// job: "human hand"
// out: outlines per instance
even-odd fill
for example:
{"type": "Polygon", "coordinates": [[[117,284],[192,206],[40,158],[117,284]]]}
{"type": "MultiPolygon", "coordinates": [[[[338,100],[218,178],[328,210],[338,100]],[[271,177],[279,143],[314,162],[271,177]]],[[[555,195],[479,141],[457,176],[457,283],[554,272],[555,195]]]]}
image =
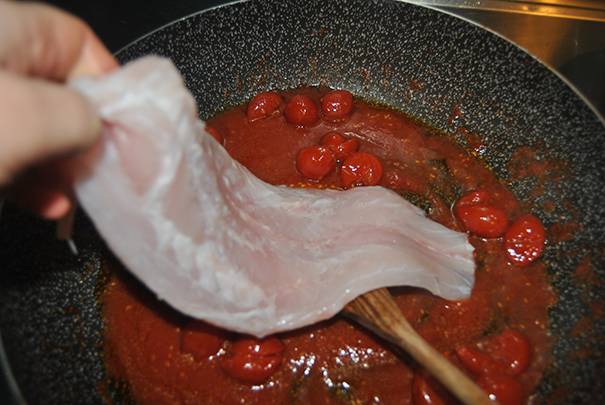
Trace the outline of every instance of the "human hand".
{"type": "Polygon", "coordinates": [[[81,75],[100,75],[118,66],[116,61],[88,26],[77,18],[52,7],[30,3],[19,3],[0,0],[0,189],[10,186],[12,196],[22,205],[49,219],[58,219],[68,212],[72,203],[68,196],[69,188],[65,176],[53,161],[85,149],[94,143],[100,132],[101,126],[100,120],[82,95],[64,86],[66,80],[81,75]]]}

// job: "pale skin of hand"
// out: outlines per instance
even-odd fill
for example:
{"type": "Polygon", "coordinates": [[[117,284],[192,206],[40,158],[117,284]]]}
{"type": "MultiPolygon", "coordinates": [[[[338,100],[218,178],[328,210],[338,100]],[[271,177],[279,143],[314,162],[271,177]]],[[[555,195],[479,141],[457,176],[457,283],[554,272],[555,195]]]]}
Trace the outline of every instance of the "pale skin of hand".
{"type": "Polygon", "coordinates": [[[31,3],[18,3],[0,0],[0,189],[8,189],[10,195],[22,205],[49,219],[57,219],[65,215],[71,208],[68,176],[62,172],[58,163],[61,159],[82,151],[91,146],[100,134],[101,122],[89,104],[81,95],[65,86],[65,81],[81,75],[100,75],[115,69],[118,63],[86,24],[75,17],[52,7],[31,3]]]}

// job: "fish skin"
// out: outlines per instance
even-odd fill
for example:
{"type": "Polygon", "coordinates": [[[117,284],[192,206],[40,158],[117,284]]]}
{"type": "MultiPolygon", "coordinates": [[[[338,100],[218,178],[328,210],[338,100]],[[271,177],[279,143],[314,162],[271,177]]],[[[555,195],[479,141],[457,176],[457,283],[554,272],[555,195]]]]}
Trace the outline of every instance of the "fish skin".
{"type": "Polygon", "coordinates": [[[345,191],[289,188],[265,183],[236,161],[204,129],[204,123],[199,120],[195,101],[186,88],[178,71],[169,60],[149,55],[103,77],[79,79],[71,84],[95,106],[104,123],[100,141],[89,151],[72,162],[78,200],[112,250],[131,271],[161,299],[183,313],[227,329],[260,337],[301,327],[333,316],[358,295],[380,287],[405,285],[424,288],[447,299],[454,300],[469,297],[474,281],[473,249],[466,234],[453,231],[427,218],[424,212],[390,190],[380,187],[359,187],[345,191]]]}

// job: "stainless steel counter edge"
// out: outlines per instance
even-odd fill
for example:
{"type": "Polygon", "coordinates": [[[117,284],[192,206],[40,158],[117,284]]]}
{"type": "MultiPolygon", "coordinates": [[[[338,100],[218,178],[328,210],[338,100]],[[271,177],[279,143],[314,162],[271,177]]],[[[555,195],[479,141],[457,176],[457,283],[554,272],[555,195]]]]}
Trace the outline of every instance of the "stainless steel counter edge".
{"type": "Polygon", "coordinates": [[[434,7],[445,7],[463,9],[471,9],[502,12],[529,14],[542,16],[568,18],[592,21],[605,22],[605,3],[597,1],[568,1],[564,3],[552,0],[548,1],[543,0],[533,1],[495,0],[410,0],[409,3],[434,7]]]}

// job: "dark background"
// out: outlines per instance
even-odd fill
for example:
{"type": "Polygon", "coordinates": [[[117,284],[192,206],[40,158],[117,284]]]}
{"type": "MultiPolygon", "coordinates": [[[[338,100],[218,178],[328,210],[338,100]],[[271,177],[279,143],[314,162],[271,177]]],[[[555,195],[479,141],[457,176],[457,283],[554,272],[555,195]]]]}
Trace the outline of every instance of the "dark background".
{"type": "Polygon", "coordinates": [[[176,19],[183,17],[200,10],[229,2],[224,0],[177,0],[173,1],[159,0],[112,0],[106,1],[84,0],[51,0],[46,2],[57,6],[78,16],[87,22],[111,51],[115,52],[137,38],[176,19]]]}
{"type": "Polygon", "coordinates": [[[228,2],[224,0],[178,0],[174,1],[158,0],[126,0],[122,1],[116,0],[103,1],[61,0],[50,0],[45,3],[53,4],[78,16],[87,22],[111,51],[115,52],[137,38],[176,19],[186,16],[200,10],[228,2]]]}

